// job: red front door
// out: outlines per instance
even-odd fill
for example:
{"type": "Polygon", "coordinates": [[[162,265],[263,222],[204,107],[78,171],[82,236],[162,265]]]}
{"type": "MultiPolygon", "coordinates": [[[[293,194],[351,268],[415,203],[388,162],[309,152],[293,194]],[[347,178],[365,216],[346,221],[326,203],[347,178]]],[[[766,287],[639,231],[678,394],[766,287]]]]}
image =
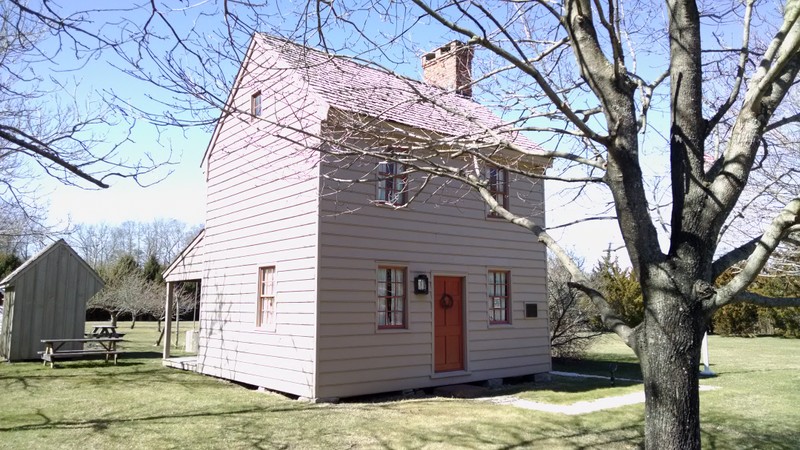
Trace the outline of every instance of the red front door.
{"type": "Polygon", "coordinates": [[[435,276],[434,281],[434,320],[435,326],[434,330],[435,346],[434,350],[435,366],[435,372],[442,372],[460,370],[464,370],[463,307],[463,277],[451,277],[435,276]]]}

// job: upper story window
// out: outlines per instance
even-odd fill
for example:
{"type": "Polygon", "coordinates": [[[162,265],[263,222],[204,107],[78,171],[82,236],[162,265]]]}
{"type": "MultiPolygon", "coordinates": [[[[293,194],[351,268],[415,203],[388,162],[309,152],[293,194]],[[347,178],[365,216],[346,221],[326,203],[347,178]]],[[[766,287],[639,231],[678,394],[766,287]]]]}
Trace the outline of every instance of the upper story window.
{"type": "Polygon", "coordinates": [[[258,91],[251,96],[251,114],[253,117],[257,117],[261,116],[262,112],[262,96],[261,91],[258,91]]]}
{"type": "Polygon", "coordinates": [[[381,203],[393,205],[404,205],[407,201],[407,176],[404,172],[404,167],[401,163],[390,161],[379,161],[376,200],[381,203]]]}
{"type": "Polygon", "coordinates": [[[509,280],[510,274],[508,271],[488,271],[489,320],[490,324],[510,324],[510,307],[511,305],[509,280]]]}
{"type": "Polygon", "coordinates": [[[256,320],[256,327],[263,328],[274,328],[276,316],[275,289],[275,266],[259,267],[258,294],[256,320]]]}
{"type": "MultiPolygon", "coordinates": [[[[489,182],[488,187],[491,194],[501,207],[508,210],[509,196],[509,192],[508,173],[507,169],[495,167],[489,167],[487,170],[487,177],[489,182]]],[[[488,216],[497,217],[500,215],[492,211],[488,216]]]]}
{"type": "Polygon", "coordinates": [[[406,318],[407,302],[405,285],[406,275],[405,268],[399,267],[394,267],[380,266],[378,269],[377,278],[378,286],[377,290],[378,300],[378,329],[406,328],[406,318]]]}

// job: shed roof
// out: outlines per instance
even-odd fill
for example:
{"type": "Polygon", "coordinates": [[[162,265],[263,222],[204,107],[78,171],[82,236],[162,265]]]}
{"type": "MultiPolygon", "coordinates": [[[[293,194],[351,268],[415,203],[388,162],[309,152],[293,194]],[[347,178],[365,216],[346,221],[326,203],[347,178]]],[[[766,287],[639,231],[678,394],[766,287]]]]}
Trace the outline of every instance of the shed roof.
{"type": "Polygon", "coordinates": [[[99,281],[100,286],[104,286],[104,282],[94,269],[91,268],[86,261],[77,254],[73,248],[66,243],[62,238],[47,246],[38,253],[26,261],[20,266],[0,281],[0,287],[5,287],[11,285],[25,273],[33,267],[40,261],[45,259],[47,255],[59,247],[63,248],[73,255],[80,266],[99,281]]]}
{"type": "Polygon", "coordinates": [[[426,83],[398,75],[382,68],[357,61],[352,58],[333,55],[265,34],[255,34],[254,39],[266,49],[276,52],[279,60],[267,70],[292,70],[307,81],[311,89],[328,105],[338,109],[398,123],[448,136],[482,139],[490,129],[505,141],[512,143],[533,154],[543,153],[542,149],[486,107],[471,99],[426,83]]]}

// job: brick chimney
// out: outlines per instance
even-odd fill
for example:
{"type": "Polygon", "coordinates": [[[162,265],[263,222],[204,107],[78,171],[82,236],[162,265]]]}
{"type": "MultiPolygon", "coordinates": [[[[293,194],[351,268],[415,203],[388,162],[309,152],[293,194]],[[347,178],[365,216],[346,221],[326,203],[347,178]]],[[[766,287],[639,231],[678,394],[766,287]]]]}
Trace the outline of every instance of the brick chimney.
{"type": "Polygon", "coordinates": [[[435,50],[425,54],[422,59],[423,79],[426,83],[454,92],[465,97],[471,97],[472,91],[471,78],[473,51],[472,47],[459,41],[453,41],[435,50]]]}

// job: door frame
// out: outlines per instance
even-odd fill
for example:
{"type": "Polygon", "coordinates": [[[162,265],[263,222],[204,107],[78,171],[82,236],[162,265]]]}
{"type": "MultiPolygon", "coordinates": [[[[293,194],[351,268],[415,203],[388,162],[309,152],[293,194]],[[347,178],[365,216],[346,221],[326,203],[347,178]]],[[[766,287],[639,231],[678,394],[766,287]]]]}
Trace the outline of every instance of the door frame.
{"type": "Polygon", "coordinates": [[[432,279],[430,293],[431,310],[430,315],[431,325],[431,378],[439,378],[461,376],[468,374],[470,362],[469,354],[469,339],[468,316],[469,312],[468,307],[469,303],[467,286],[468,274],[464,273],[444,272],[433,272],[432,270],[431,275],[432,279]],[[435,340],[436,336],[435,315],[435,281],[436,277],[453,277],[462,279],[462,337],[463,341],[462,350],[463,369],[454,371],[436,372],[435,351],[435,340]]]}

